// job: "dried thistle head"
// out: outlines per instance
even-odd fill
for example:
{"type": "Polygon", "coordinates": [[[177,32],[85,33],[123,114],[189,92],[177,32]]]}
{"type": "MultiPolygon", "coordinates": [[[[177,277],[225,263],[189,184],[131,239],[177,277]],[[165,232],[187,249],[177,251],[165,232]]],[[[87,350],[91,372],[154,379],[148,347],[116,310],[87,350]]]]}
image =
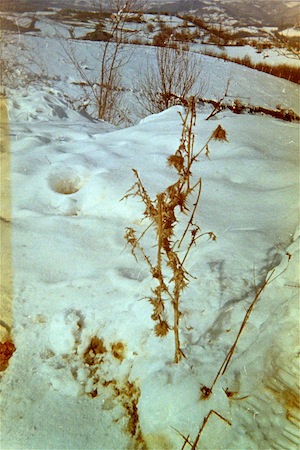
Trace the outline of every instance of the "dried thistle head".
{"type": "Polygon", "coordinates": [[[184,158],[180,152],[176,152],[176,154],[172,155],[169,156],[167,160],[169,166],[175,168],[179,174],[183,172],[184,168],[184,158]]]}
{"type": "Polygon", "coordinates": [[[225,129],[220,125],[218,125],[218,126],[214,131],[211,136],[211,139],[223,141],[228,141],[227,138],[227,133],[225,129]]]}
{"type": "Polygon", "coordinates": [[[166,336],[170,329],[170,328],[168,324],[165,320],[163,320],[161,321],[155,325],[154,330],[156,336],[158,337],[162,337],[166,336]]]}
{"type": "Polygon", "coordinates": [[[200,388],[201,394],[201,400],[205,400],[209,398],[212,393],[212,389],[208,387],[204,386],[202,386],[201,390],[200,388]]]}

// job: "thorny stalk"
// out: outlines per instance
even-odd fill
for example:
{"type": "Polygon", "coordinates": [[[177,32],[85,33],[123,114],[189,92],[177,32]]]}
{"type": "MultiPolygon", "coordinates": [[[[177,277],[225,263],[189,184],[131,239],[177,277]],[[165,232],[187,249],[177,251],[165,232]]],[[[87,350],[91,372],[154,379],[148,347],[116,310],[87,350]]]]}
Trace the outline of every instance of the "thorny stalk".
{"type": "Polygon", "coordinates": [[[145,206],[144,217],[148,219],[150,223],[138,238],[134,229],[128,227],[125,236],[127,242],[132,248],[132,253],[137,260],[136,249],[140,252],[149,267],[152,277],[157,283],[156,287],[152,288],[152,294],[148,299],[153,307],[152,319],[157,323],[154,328],[155,334],[159,337],[163,337],[171,330],[173,331],[175,347],[174,362],[177,363],[185,356],[181,348],[179,323],[182,315],[180,308],[181,295],[188,285],[191,277],[184,265],[192,248],[200,237],[207,235],[209,239],[216,240],[216,236],[211,232],[201,233],[200,227],[195,221],[195,215],[200,199],[202,184],[201,178],[193,182],[192,167],[200,154],[204,149],[208,150],[208,145],[211,140],[226,140],[226,131],[219,125],[206,142],[200,151],[194,154],[195,137],[193,131],[196,121],[195,97],[191,97],[189,101],[186,115],[182,119],[182,132],[179,147],[173,155],[169,156],[167,161],[169,166],[177,171],[178,177],[177,181],[166,188],[164,192],[159,193],[152,201],[137,171],[133,169],[136,181],[123,198],[138,197],[145,206]],[[141,240],[150,229],[154,229],[157,251],[154,263],[141,245],[141,240]],[[169,324],[168,318],[165,308],[166,300],[170,301],[173,318],[173,326],[169,324]],[[188,203],[192,195],[198,187],[198,191],[191,212],[188,207],[188,203]],[[183,232],[178,236],[178,225],[185,224],[183,232]],[[180,259],[179,252],[183,248],[183,255],[180,259]],[[171,270],[171,277],[165,274],[171,270]]]}

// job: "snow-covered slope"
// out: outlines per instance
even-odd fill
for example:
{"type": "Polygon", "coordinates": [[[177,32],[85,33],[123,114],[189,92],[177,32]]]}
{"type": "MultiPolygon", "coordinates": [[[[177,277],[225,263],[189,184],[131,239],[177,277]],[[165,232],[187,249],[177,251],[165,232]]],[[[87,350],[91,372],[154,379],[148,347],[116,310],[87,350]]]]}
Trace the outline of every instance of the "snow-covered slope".
{"type": "MultiPolygon", "coordinates": [[[[162,113],[145,118],[135,126],[120,130],[88,119],[70,109],[57,89],[39,86],[13,92],[9,99],[12,169],[14,288],[14,339],[17,349],[1,379],[2,401],[1,448],[6,449],[124,449],[128,448],[173,449],[182,448],[185,436],[194,441],[205,417],[213,409],[225,419],[212,415],[202,433],[198,449],[295,449],[299,446],[297,396],[297,387],[299,344],[297,330],[299,313],[298,292],[299,249],[297,228],[299,216],[299,125],[262,116],[222,113],[206,122],[207,110],[198,110],[195,147],[200,148],[219,124],[227,131],[228,142],[213,141],[208,159],[203,154],[192,172],[204,182],[196,219],[203,231],[212,230],[217,236],[217,242],[202,240],[193,248],[187,263],[192,279],[182,298],[181,341],[186,358],[177,365],[173,364],[173,339],[171,333],[162,340],[153,333],[152,309],[146,298],[154,285],[144,260],[135,261],[123,237],[126,227],[142,228],[142,206],[136,199],[120,200],[134,182],[132,168],[137,169],[152,198],[175,179],[165,159],[179,147],[182,107],[174,107],[162,113]],[[247,324],[225,375],[220,377],[210,398],[202,401],[200,388],[211,385],[226,354],[233,343],[249,305],[268,275],[269,280],[247,324]]],[[[211,69],[211,89],[219,89],[226,84],[225,72],[231,73],[233,89],[241,91],[263,105],[279,101],[294,107],[297,102],[292,84],[278,80],[240,68],[234,73],[226,64],[211,69]]],[[[145,245],[150,248],[155,244],[150,234],[145,236],[145,245]]]]}
{"type": "MultiPolygon", "coordinates": [[[[9,48],[14,60],[23,62],[15,71],[17,86],[21,82],[18,76],[18,70],[22,70],[22,64],[31,68],[38,85],[42,84],[50,86],[63,93],[70,106],[74,105],[78,108],[88,103],[82,86],[86,81],[76,68],[69,60],[75,59],[80,67],[85,71],[90,82],[98,82],[103,43],[64,39],[69,36],[66,27],[55,27],[45,20],[37,25],[43,28],[44,36],[26,35],[20,39],[20,50],[14,45],[9,48]]],[[[246,67],[194,52],[190,55],[201,68],[201,76],[195,86],[195,91],[200,90],[202,97],[216,99],[224,97],[226,90],[228,102],[238,99],[242,102],[274,109],[279,105],[283,108],[292,109],[299,114],[300,110],[299,95],[299,86],[294,83],[288,83],[284,80],[246,67]]],[[[121,84],[124,95],[124,102],[120,104],[129,123],[135,123],[146,114],[140,107],[136,95],[143,95],[144,88],[141,74],[148,67],[156,65],[156,57],[155,48],[145,45],[128,45],[122,51],[122,57],[129,62],[122,67],[122,77],[121,84]]],[[[243,56],[249,49],[243,47],[231,49],[231,56],[243,56]]],[[[95,113],[95,109],[91,101],[86,110],[91,114],[95,113]]],[[[255,54],[251,52],[251,56],[255,61],[255,54]]],[[[272,61],[275,65],[278,57],[272,61]]]]}

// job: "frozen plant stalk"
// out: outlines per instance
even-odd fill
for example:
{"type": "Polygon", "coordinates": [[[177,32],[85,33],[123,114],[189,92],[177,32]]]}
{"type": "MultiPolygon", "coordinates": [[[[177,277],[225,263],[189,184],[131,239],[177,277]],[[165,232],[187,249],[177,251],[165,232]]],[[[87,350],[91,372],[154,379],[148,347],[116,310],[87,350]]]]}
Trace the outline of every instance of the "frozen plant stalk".
{"type": "Polygon", "coordinates": [[[136,181],[123,199],[131,196],[139,198],[145,206],[144,217],[149,220],[149,224],[137,238],[135,230],[131,227],[126,229],[125,239],[132,249],[132,253],[137,260],[137,252],[142,255],[148,266],[156,285],[148,299],[153,307],[152,319],[156,322],[154,329],[156,336],[163,337],[171,330],[174,334],[175,348],[174,362],[178,363],[184,355],[180,345],[179,324],[181,315],[180,306],[181,295],[189,283],[191,276],[185,268],[185,263],[192,247],[200,237],[207,235],[209,239],[216,240],[216,236],[211,232],[202,233],[200,227],[195,220],[195,215],[200,199],[202,183],[201,179],[193,180],[192,167],[203,150],[208,157],[209,152],[209,143],[212,139],[219,140],[226,140],[226,131],[219,125],[199,152],[194,153],[194,135],[193,130],[196,120],[196,108],[195,97],[189,99],[186,115],[182,117],[182,131],[180,144],[176,152],[167,159],[168,165],[177,171],[178,177],[177,181],[166,188],[164,192],[157,194],[155,198],[151,199],[137,171],[133,169],[136,181]],[[153,261],[142,245],[143,238],[150,229],[154,229],[157,249],[156,256],[153,261]],[[172,326],[166,313],[165,302],[171,302],[172,317],[172,326]],[[189,209],[188,205],[193,197],[195,201],[189,209]],[[171,275],[165,275],[171,271],[171,275]]]}

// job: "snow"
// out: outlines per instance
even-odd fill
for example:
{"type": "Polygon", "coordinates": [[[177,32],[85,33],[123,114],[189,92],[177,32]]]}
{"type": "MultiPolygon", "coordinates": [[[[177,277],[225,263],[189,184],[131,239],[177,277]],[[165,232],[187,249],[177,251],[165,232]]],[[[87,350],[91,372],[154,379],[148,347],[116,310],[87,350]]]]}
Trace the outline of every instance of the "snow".
{"type": "MultiPolygon", "coordinates": [[[[199,447],[206,449],[259,449],[276,448],[295,449],[299,446],[297,399],[299,340],[298,330],[299,302],[299,189],[299,125],[260,115],[234,114],[226,110],[207,122],[208,109],[197,110],[195,148],[201,148],[219,124],[227,131],[228,142],[211,141],[209,158],[201,155],[193,170],[194,179],[202,178],[203,188],[196,218],[203,231],[214,231],[218,241],[200,240],[188,256],[187,269],[193,276],[181,299],[181,342],[186,358],[177,365],[173,363],[174,344],[171,332],[162,340],[153,333],[152,308],[146,299],[155,285],[143,259],[135,261],[123,237],[127,226],[143,231],[143,206],[134,198],[120,201],[135,181],[131,168],[137,169],[152,199],[174,181],[175,174],[165,161],[177,149],[180,140],[182,107],[174,107],[136,122],[134,126],[122,129],[90,119],[70,109],[63,95],[71,91],[69,80],[74,74],[65,60],[57,63],[54,38],[43,43],[48,46],[47,69],[49,78],[60,75],[50,86],[40,84],[8,92],[11,140],[13,220],[14,296],[14,341],[17,349],[7,370],[1,374],[2,412],[1,448],[6,449],[106,449],[147,448],[155,450],[182,448],[184,441],[180,433],[194,441],[205,417],[212,409],[229,422],[213,414],[202,432],[199,447]],[[247,309],[266,279],[267,283],[247,323],[227,371],[219,378],[209,399],[201,401],[201,387],[211,385],[240,328],[247,309]],[[231,398],[224,393],[226,389],[237,394],[231,398]]],[[[286,81],[205,56],[205,72],[209,78],[208,95],[222,95],[229,76],[232,97],[247,97],[250,103],[273,107],[279,103],[295,110],[299,104],[298,87],[286,81]]],[[[146,55],[153,62],[153,50],[138,47],[125,73],[127,84],[146,55]]],[[[155,252],[153,236],[150,231],[143,240],[145,248],[155,252]]],[[[79,49],[86,44],[86,60],[91,61],[92,44],[77,43],[79,49]]],[[[37,54],[42,54],[42,38],[34,38],[37,54]]]]}
{"type": "Polygon", "coordinates": [[[286,5],[289,7],[293,7],[298,6],[298,1],[288,1],[287,3],[286,1],[286,5]]]}
{"type": "Polygon", "coordinates": [[[300,30],[299,25],[298,27],[294,27],[283,30],[280,34],[284,36],[291,37],[299,37],[300,35],[300,30]]]}
{"type": "Polygon", "coordinates": [[[249,45],[241,46],[225,46],[221,48],[215,45],[207,44],[202,44],[199,46],[195,46],[199,52],[208,52],[213,55],[217,55],[221,56],[225,54],[230,58],[243,58],[248,56],[253,64],[265,63],[272,66],[276,66],[281,64],[290,66],[291,67],[299,67],[299,58],[282,49],[273,48],[269,48],[261,50],[257,50],[256,48],[249,45]]]}

